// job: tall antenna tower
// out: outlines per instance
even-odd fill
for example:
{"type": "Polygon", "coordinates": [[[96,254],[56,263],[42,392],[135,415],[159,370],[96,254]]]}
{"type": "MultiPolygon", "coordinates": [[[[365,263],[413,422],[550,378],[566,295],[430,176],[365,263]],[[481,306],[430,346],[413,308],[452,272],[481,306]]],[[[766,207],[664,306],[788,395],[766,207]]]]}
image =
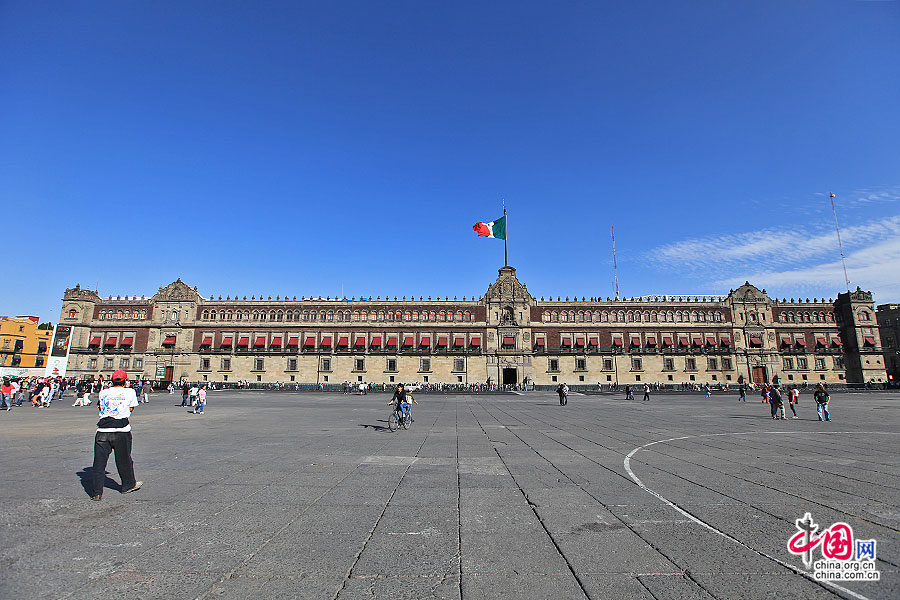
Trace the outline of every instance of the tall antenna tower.
{"type": "Polygon", "coordinates": [[[611,226],[612,249],[613,259],[614,272],[615,292],[615,299],[619,301],[619,289],[617,271],[617,267],[616,252],[615,243],[614,226],[611,226]]]}
{"type": "Polygon", "coordinates": [[[845,281],[848,292],[850,291],[850,285],[845,262],[845,257],[842,245],[836,212],[834,199],[836,195],[833,193],[829,193],[832,208],[839,247],[845,281]]]}

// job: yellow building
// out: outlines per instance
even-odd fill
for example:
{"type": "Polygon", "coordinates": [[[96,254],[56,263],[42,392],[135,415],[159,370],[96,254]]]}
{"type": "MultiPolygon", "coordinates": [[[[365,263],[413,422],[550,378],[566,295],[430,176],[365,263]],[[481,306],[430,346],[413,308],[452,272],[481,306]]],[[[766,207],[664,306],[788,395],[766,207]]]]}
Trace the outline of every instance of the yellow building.
{"type": "Polygon", "coordinates": [[[43,369],[46,363],[52,335],[52,329],[39,329],[39,318],[34,316],[27,316],[7,317],[0,317],[0,371],[5,375],[22,374],[25,370],[37,368],[43,369]]]}

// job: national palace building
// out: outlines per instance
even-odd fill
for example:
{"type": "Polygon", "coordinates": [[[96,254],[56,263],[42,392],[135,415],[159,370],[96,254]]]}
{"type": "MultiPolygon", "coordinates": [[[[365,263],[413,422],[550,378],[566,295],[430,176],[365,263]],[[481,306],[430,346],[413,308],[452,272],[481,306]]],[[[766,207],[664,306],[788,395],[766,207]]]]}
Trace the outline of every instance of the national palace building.
{"type": "Polygon", "coordinates": [[[885,382],[886,374],[871,292],[860,290],[839,294],[837,300],[774,299],[748,282],[725,296],[649,296],[628,299],[574,298],[535,298],[517,278],[515,268],[504,266],[482,298],[259,298],[205,297],[179,279],[149,297],[100,297],[96,292],[76,286],[65,291],[59,325],[71,327],[66,376],[107,376],[121,368],[136,377],[170,381],[340,383],[344,382],[473,383],[526,383],[540,386],[653,383],[678,384],[685,382],[735,384],[743,380],[792,384],[885,382]]]}

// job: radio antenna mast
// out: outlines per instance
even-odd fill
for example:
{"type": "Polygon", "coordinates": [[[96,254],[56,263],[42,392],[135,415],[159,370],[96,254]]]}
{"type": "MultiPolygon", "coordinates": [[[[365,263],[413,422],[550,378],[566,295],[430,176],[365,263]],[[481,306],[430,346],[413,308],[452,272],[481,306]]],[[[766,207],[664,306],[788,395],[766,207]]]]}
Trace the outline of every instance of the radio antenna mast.
{"type": "Polygon", "coordinates": [[[614,272],[615,292],[615,299],[618,300],[619,298],[619,289],[617,271],[616,251],[615,244],[614,226],[611,226],[612,249],[613,259],[614,272]]]}
{"type": "Polygon", "coordinates": [[[850,285],[845,262],[845,257],[842,245],[836,212],[834,199],[836,195],[833,193],[829,193],[832,208],[839,247],[843,271],[848,292],[850,291],[850,285]]]}

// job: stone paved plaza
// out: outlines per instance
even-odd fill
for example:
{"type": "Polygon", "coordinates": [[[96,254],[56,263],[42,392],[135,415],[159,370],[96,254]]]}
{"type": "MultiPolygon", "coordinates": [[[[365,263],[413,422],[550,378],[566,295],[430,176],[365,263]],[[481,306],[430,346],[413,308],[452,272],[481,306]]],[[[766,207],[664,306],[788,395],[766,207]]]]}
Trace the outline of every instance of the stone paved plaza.
{"type": "Polygon", "coordinates": [[[848,598],[900,598],[900,395],[888,393],[835,393],[830,424],[817,422],[810,393],[801,396],[800,420],[773,421],[757,397],[740,404],[735,395],[655,394],[650,402],[624,401],[622,395],[573,395],[568,406],[560,407],[553,393],[478,395],[419,394],[412,429],[391,434],[386,428],[388,394],[351,395],[243,391],[210,393],[207,414],[195,417],[179,406],[180,396],[156,394],[133,415],[135,467],[144,489],[129,495],[114,493],[119,479],[112,459],[103,502],[91,502],[83,484],[90,475],[96,407],[73,408],[71,396],[48,409],[19,408],[0,415],[0,446],[6,459],[0,465],[0,598],[341,598],[536,598],[848,598]],[[805,511],[823,528],[845,520],[859,539],[876,539],[881,582],[825,584],[814,582],[786,545],[805,511]]]}

